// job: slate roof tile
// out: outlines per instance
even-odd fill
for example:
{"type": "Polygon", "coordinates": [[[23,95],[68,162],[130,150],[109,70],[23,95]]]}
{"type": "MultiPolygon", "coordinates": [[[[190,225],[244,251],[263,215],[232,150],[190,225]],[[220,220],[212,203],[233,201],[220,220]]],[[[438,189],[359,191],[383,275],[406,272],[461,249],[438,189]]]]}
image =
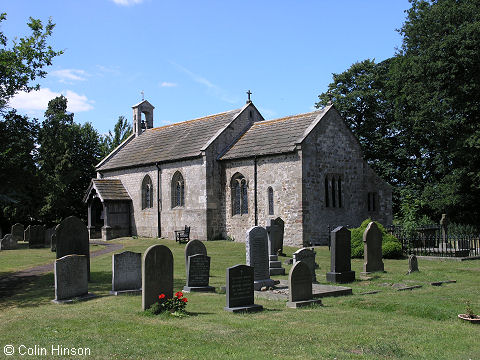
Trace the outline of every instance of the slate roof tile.
{"type": "Polygon", "coordinates": [[[104,200],[131,200],[130,196],[119,179],[92,179],[93,184],[100,196],[104,200]]]}

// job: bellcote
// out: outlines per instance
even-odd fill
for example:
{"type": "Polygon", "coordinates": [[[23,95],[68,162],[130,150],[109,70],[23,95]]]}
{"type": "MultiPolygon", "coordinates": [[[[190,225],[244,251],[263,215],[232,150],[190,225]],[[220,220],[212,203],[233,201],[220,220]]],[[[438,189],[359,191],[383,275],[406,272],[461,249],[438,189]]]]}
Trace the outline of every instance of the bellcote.
{"type": "Polygon", "coordinates": [[[133,112],[133,131],[135,136],[139,136],[146,129],[153,128],[153,114],[154,106],[150,104],[147,100],[144,100],[139,103],[132,106],[133,112]],[[142,114],[144,114],[144,118],[142,121],[142,114]]]}

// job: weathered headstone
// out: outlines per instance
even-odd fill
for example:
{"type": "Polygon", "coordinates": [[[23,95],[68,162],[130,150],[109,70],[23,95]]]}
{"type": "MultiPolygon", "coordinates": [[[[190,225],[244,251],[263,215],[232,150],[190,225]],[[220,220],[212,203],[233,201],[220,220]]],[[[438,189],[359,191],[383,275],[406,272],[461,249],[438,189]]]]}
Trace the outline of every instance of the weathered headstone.
{"type": "Polygon", "coordinates": [[[53,234],[55,230],[55,225],[54,227],[48,228],[45,231],[45,247],[51,248],[51,239],[53,234]]]}
{"type": "Polygon", "coordinates": [[[215,288],[209,285],[210,263],[210,257],[206,255],[200,254],[188,256],[187,271],[187,283],[185,287],[184,285],[183,291],[188,292],[214,292],[215,288]]]}
{"type": "Polygon", "coordinates": [[[205,246],[203,242],[199,240],[193,239],[195,240],[191,240],[186,244],[184,253],[185,257],[185,266],[187,270],[188,261],[189,256],[198,254],[207,255],[207,251],[205,246]]]}
{"type": "Polygon", "coordinates": [[[409,255],[408,260],[408,264],[409,268],[408,273],[409,274],[413,272],[418,272],[419,270],[418,265],[418,261],[416,256],[414,255],[409,255]]]}
{"type": "Polygon", "coordinates": [[[275,219],[269,219],[267,223],[268,224],[266,228],[267,232],[268,240],[269,266],[269,275],[285,275],[285,270],[282,266],[281,261],[278,260],[278,253],[282,253],[283,249],[283,226],[284,224],[281,218],[275,219]]]}
{"type": "Polygon", "coordinates": [[[163,245],[153,245],[146,250],[142,259],[142,309],[146,310],[153,304],[158,301],[158,296],[164,293],[167,299],[174,297],[173,296],[173,272],[174,266],[172,253],[168,247],[163,245]]]}
{"type": "Polygon", "coordinates": [[[11,250],[16,249],[18,245],[17,244],[16,238],[11,234],[7,234],[2,238],[4,239],[0,239],[0,250],[11,250]]]}
{"type": "Polygon", "coordinates": [[[331,256],[331,271],[326,273],[326,280],[330,282],[339,283],[345,283],[355,281],[355,272],[351,270],[351,233],[346,227],[338,227],[331,232],[330,250],[331,256]]]}
{"type": "Polygon", "coordinates": [[[314,250],[306,248],[304,248],[297,250],[293,255],[293,264],[298,263],[296,262],[302,261],[306,263],[309,267],[311,272],[312,282],[317,282],[316,277],[315,270],[316,266],[315,259],[316,254],[314,250]]]}
{"type": "Polygon", "coordinates": [[[268,243],[267,245],[267,231],[262,227],[256,226],[249,229],[246,234],[246,263],[254,268],[254,289],[259,290],[263,287],[273,287],[275,283],[270,277],[269,270],[268,243]]]}
{"type": "Polygon", "coordinates": [[[54,230],[51,236],[51,243],[50,247],[52,252],[56,252],[56,242],[57,244],[56,237],[56,232],[59,225],[57,225],[54,229],[54,230]]]}
{"type": "Polygon", "coordinates": [[[364,260],[363,273],[366,274],[373,272],[384,272],[384,265],[382,259],[382,245],[383,235],[378,227],[375,222],[370,222],[367,227],[363,235],[364,249],[364,260]]]}
{"type": "Polygon", "coordinates": [[[263,306],[254,304],[254,268],[247,265],[237,265],[226,269],[226,306],[224,309],[231,312],[248,312],[259,311],[263,309],[263,306]]]}
{"type": "Polygon", "coordinates": [[[118,254],[112,254],[112,291],[109,293],[116,295],[130,293],[141,293],[142,281],[142,268],[141,253],[138,253],[129,251],[125,251],[118,254]]]}
{"type": "Polygon", "coordinates": [[[27,228],[29,247],[30,248],[43,248],[44,246],[45,240],[45,227],[42,225],[31,225],[27,227],[27,228]]]}
{"type": "Polygon", "coordinates": [[[67,255],[77,254],[78,255],[85,255],[87,259],[88,278],[90,281],[90,263],[89,240],[87,227],[85,225],[81,220],[74,216],[70,216],[63,220],[55,229],[56,255],[57,259],[67,255]]]}
{"type": "Polygon", "coordinates": [[[312,290],[311,272],[309,267],[304,261],[298,261],[291,269],[289,275],[289,299],[286,305],[287,307],[296,308],[306,306],[313,304],[321,304],[321,300],[313,299],[312,290]]]}
{"type": "Polygon", "coordinates": [[[30,225],[26,227],[28,228],[25,228],[24,232],[23,241],[29,243],[30,237],[30,226],[30,225]]]}
{"type": "Polygon", "coordinates": [[[68,255],[56,260],[54,266],[55,288],[55,300],[52,300],[57,303],[70,302],[74,299],[78,299],[82,300],[96,296],[88,293],[87,264],[87,257],[83,255],[68,255]]]}
{"type": "Polygon", "coordinates": [[[24,241],[24,234],[25,228],[24,230],[24,225],[19,223],[15,223],[11,228],[11,233],[13,237],[14,237],[16,242],[20,241],[24,241]]]}

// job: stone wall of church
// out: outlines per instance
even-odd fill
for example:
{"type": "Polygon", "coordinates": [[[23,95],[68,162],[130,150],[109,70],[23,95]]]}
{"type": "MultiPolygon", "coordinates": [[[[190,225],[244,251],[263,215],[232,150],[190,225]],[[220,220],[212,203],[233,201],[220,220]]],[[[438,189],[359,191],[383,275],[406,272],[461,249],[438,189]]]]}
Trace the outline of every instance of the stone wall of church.
{"type": "Polygon", "coordinates": [[[130,215],[132,234],[133,235],[148,237],[158,237],[157,216],[157,203],[156,199],[157,189],[157,171],[155,166],[148,166],[146,167],[142,167],[101,172],[104,178],[111,178],[120,179],[122,183],[132,199],[133,207],[130,215]],[[146,175],[150,176],[153,186],[152,190],[153,194],[153,207],[144,209],[142,211],[142,183],[146,175]]]}
{"type": "Polygon", "coordinates": [[[360,145],[336,110],[332,108],[323,118],[302,143],[303,163],[303,203],[304,243],[326,244],[328,240],[328,228],[339,226],[357,227],[362,221],[369,217],[380,222],[385,225],[392,224],[391,187],[378,177],[368,166],[363,159],[360,145]],[[367,200],[370,193],[375,193],[375,206],[369,210],[367,200]]]}
{"type": "MultiPolygon", "coordinates": [[[[285,222],[284,245],[301,246],[303,229],[302,220],[302,202],[301,159],[298,153],[270,156],[257,158],[257,211],[258,225],[265,227],[269,218],[281,217],[285,222]],[[273,188],[274,214],[269,216],[268,191],[269,186],[273,188]]],[[[244,242],[247,229],[255,225],[255,183],[254,179],[255,159],[241,159],[225,161],[225,202],[226,230],[228,235],[236,241],[244,242]],[[238,173],[242,174],[247,181],[248,197],[248,214],[233,215],[231,180],[238,173]]]]}

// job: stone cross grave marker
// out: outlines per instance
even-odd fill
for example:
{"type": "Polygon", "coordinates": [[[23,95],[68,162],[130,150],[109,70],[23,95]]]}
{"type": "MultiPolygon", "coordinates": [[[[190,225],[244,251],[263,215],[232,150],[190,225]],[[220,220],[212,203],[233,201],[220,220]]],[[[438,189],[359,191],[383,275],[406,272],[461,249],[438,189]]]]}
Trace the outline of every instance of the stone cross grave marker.
{"type": "Polygon", "coordinates": [[[416,255],[409,255],[408,260],[408,264],[409,268],[408,273],[409,274],[413,272],[418,272],[419,270],[418,265],[418,261],[416,255]]]}
{"type": "Polygon", "coordinates": [[[11,228],[11,233],[13,237],[14,237],[16,242],[20,241],[24,241],[24,234],[25,228],[24,230],[24,225],[19,223],[15,223],[11,228]]]}
{"type": "Polygon", "coordinates": [[[89,240],[88,231],[86,226],[81,220],[74,216],[70,216],[63,220],[55,229],[56,257],[57,259],[67,255],[77,254],[78,255],[85,255],[87,259],[87,271],[89,281],[90,279],[90,263],[89,240]]]}
{"type": "Polygon", "coordinates": [[[190,240],[187,244],[186,243],[184,255],[185,253],[185,266],[187,270],[188,262],[188,258],[189,256],[198,254],[207,255],[207,250],[203,242],[199,240],[193,239],[195,240],[190,240]]]}
{"type": "Polygon", "coordinates": [[[142,259],[142,310],[146,310],[158,300],[159,295],[164,294],[168,300],[173,297],[173,268],[174,270],[173,256],[171,251],[167,246],[161,245],[153,245],[146,250],[142,259]]]}
{"type": "Polygon", "coordinates": [[[142,281],[142,268],[141,253],[138,253],[129,251],[125,251],[118,254],[112,254],[112,290],[110,293],[114,295],[127,294],[137,294],[141,293],[142,281]]]}
{"type": "Polygon", "coordinates": [[[304,248],[297,250],[293,255],[293,264],[298,263],[296,262],[303,261],[309,266],[311,274],[312,282],[317,282],[316,278],[315,269],[315,258],[316,254],[314,250],[306,248],[304,248]]]}
{"type": "Polygon", "coordinates": [[[331,271],[326,273],[326,279],[328,282],[339,283],[344,283],[353,282],[355,279],[355,272],[351,270],[351,233],[347,228],[339,226],[331,232],[331,244],[330,248],[331,258],[331,271]]]}
{"type": "Polygon", "coordinates": [[[184,285],[183,291],[188,292],[214,292],[215,288],[209,285],[210,263],[210,257],[206,255],[200,254],[196,254],[188,257],[187,270],[187,283],[185,287],[184,285]]]}
{"type": "Polygon", "coordinates": [[[16,249],[18,245],[17,244],[16,238],[11,234],[7,234],[2,238],[4,239],[0,239],[0,250],[11,250],[16,249]]]}
{"type": "Polygon", "coordinates": [[[384,265],[382,259],[382,245],[383,235],[378,227],[375,222],[370,222],[367,227],[363,235],[364,249],[364,260],[363,273],[366,274],[373,272],[384,272],[384,265]]]}
{"type": "Polygon", "coordinates": [[[280,217],[276,219],[269,219],[267,222],[267,227],[266,227],[268,239],[269,267],[269,275],[285,275],[285,270],[282,266],[281,261],[278,261],[278,252],[282,253],[283,249],[283,221],[280,217]],[[281,222],[281,225],[277,224],[281,222]]]}
{"type": "Polygon", "coordinates": [[[87,263],[87,257],[83,255],[68,255],[56,260],[54,266],[55,290],[55,298],[52,302],[59,303],[70,302],[75,298],[82,300],[96,296],[88,292],[87,263]]]}
{"type": "Polygon", "coordinates": [[[226,269],[226,306],[224,310],[232,312],[248,312],[259,311],[263,309],[263,306],[254,304],[254,268],[247,265],[237,265],[226,269]]]}
{"type": "Polygon", "coordinates": [[[246,234],[246,263],[254,268],[254,289],[259,290],[263,287],[273,287],[275,283],[270,277],[269,270],[268,243],[267,245],[267,231],[262,227],[256,226],[249,229],[246,234]]]}
{"type": "Polygon", "coordinates": [[[42,225],[32,225],[28,226],[26,231],[28,235],[29,248],[40,248],[44,247],[45,239],[44,241],[45,235],[45,227],[42,225]]]}
{"type": "Polygon", "coordinates": [[[312,278],[310,269],[308,265],[303,261],[299,261],[294,264],[289,273],[289,299],[286,305],[287,307],[296,308],[306,306],[313,304],[321,304],[321,300],[313,299],[312,288],[312,278]]]}

